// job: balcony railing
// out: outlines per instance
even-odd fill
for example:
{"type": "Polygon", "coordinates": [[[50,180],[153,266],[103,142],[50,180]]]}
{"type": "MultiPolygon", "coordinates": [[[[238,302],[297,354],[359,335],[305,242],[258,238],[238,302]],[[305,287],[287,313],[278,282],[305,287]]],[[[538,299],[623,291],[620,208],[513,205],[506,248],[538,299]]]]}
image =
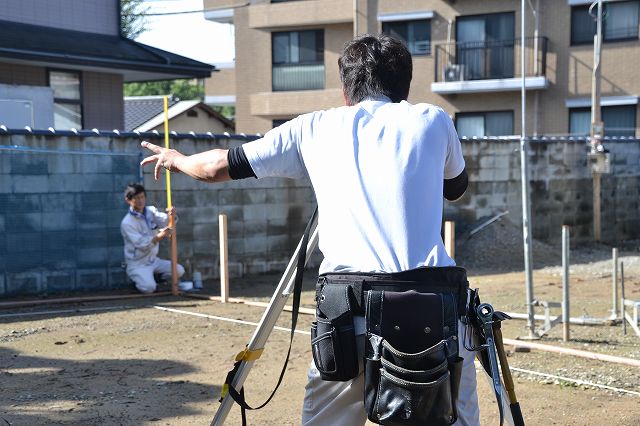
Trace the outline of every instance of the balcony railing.
{"type": "MultiPolygon", "coordinates": [[[[496,79],[520,77],[520,54],[522,47],[521,39],[510,39],[512,40],[480,41],[451,43],[439,44],[435,46],[435,82],[441,82],[496,79]]],[[[546,68],[547,37],[531,37],[525,39],[524,47],[526,56],[526,63],[525,76],[530,77],[538,77],[545,76],[546,68]]]]}
{"type": "Polygon", "coordinates": [[[294,65],[290,64],[274,64],[272,68],[272,91],[279,91],[316,90],[325,88],[325,68],[324,64],[312,64],[302,65],[298,64],[294,65]]]}

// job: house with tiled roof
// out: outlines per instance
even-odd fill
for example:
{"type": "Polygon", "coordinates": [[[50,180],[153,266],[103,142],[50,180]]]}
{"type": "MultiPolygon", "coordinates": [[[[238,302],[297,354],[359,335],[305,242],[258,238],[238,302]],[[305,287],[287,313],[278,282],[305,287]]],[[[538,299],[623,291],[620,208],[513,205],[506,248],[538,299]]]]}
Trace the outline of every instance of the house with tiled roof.
{"type": "Polygon", "coordinates": [[[4,0],[0,9],[0,124],[8,128],[65,129],[123,129],[125,125],[123,93],[123,84],[129,82],[208,77],[216,67],[128,39],[120,31],[120,0],[4,0]]]}
{"type": "MultiPolygon", "coordinates": [[[[168,106],[167,113],[169,125],[169,130],[179,133],[206,133],[221,134],[226,132],[235,133],[235,126],[234,122],[199,100],[180,100],[173,96],[168,96],[168,106]]],[[[164,132],[164,96],[135,96],[133,97],[125,97],[124,109],[125,115],[125,131],[131,131],[147,132],[156,130],[160,132],[164,132]]]]}

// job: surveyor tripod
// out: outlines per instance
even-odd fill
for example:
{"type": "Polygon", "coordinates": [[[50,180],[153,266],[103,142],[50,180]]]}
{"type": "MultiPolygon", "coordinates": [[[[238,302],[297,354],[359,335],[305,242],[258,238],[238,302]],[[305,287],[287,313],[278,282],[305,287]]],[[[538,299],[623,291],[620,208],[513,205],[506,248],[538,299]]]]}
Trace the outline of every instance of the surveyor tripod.
{"type": "MultiPolygon", "coordinates": [[[[261,354],[266,342],[274,327],[279,316],[282,311],[289,296],[294,289],[295,284],[300,285],[302,271],[318,242],[317,215],[314,214],[289,263],[262,317],[258,326],[245,350],[237,355],[232,377],[228,384],[233,390],[241,390],[254,362],[261,354]]],[[[213,426],[222,426],[235,400],[227,395],[223,395],[220,406],[211,424],[213,426]]],[[[291,317],[297,315],[299,300],[294,300],[294,312],[291,317]]],[[[293,335],[296,324],[292,324],[291,337],[293,335]]],[[[223,387],[223,394],[227,391],[223,387]]]]}

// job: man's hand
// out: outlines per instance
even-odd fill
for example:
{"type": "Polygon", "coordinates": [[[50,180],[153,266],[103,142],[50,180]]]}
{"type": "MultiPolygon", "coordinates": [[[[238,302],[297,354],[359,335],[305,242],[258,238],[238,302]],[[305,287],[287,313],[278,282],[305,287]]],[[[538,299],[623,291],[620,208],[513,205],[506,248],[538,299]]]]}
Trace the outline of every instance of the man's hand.
{"type": "Polygon", "coordinates": [[[176,213],[175,207],[172,206],[165,209],[167,213],[169,216],[173,216],[175,219],[176,213]]]}
{"type": "Polygon", "coordinates": [[[161,167],[173,172],[181,172],[178,164],[185,156],[176,150],[163,148],[145,141],[142,141],[141,146],[148,149],[155,154],[146,158],[141,162],[141,166],[155,162],[154,175],[155,180],[159,179],[161,167]]]}
{"type": "Polygon", "coordinates": [[[164,227],[166,228],[163,228],[155,235],[153,239],[155,240],[154,243],[157,243],[163,239],[167,238],[171,238],[172,232],[172,228],[168,227],[164,227]]]}

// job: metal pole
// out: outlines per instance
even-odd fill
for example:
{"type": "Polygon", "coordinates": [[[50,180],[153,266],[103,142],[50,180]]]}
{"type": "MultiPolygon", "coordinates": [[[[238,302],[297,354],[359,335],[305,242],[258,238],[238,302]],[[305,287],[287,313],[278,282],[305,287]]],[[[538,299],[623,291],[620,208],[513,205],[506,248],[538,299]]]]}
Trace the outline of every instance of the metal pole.
{"type": "Polygon", "coordinates": [[[616,320],[618,313],[618,285],[617,287],[618,279],[618,249],[613,247],[612,252],[612,303],[613,301],[611,319],[616,320]]]}
{"type": "Polygon", "coordinates": [[[562,229],[562,255],[563,275],[563,279],[562,283],[563,287],[563,300],[562,304],[563,326],[563,340],[567,342],[570,338],[570,310],[569,287],[570,241],[569,226],[563,224],[562,229]]]}
{"type": "MultiPolygon", "coordinates": [[[[301,239],[273,295],[247,348],[252,351],[263,348],[282,310],[293,287],[295,279],[296,265],[298,254],[301,249],[302,238],[301,239]]],[[[233,398],[227,395],[222,401],[211,424],[213,426],[219,426],[223,424],[234,402],[233,398]]],[[[240,390],[244,383],[254,362],[255,361],[243,361],[236,373],[233,381],[231,384],[235,389],[240,390]]],[[[312,224],[311,231],[306,253],[306,261],[308,261],[318,242],[318,237],[317,220],[312,224]]]]}
{"type": "Polygon", "coordinates": [[[535,325],[533,301],[533,289],[532,262],[530,222],[531,215],[530,210],[529,176],[528,167],[528,143],[526,139],[526,103],[525,50],[523,45],[525,37],[525,15],[526,7],[525,0],[521,0],[521,90],[521,134],[520,143],[521,165],[522,203],[523,227],[524,259],[526,286],[527,311],[528,315],[527,326],[530,338],[535,337],[535,325]]]}

